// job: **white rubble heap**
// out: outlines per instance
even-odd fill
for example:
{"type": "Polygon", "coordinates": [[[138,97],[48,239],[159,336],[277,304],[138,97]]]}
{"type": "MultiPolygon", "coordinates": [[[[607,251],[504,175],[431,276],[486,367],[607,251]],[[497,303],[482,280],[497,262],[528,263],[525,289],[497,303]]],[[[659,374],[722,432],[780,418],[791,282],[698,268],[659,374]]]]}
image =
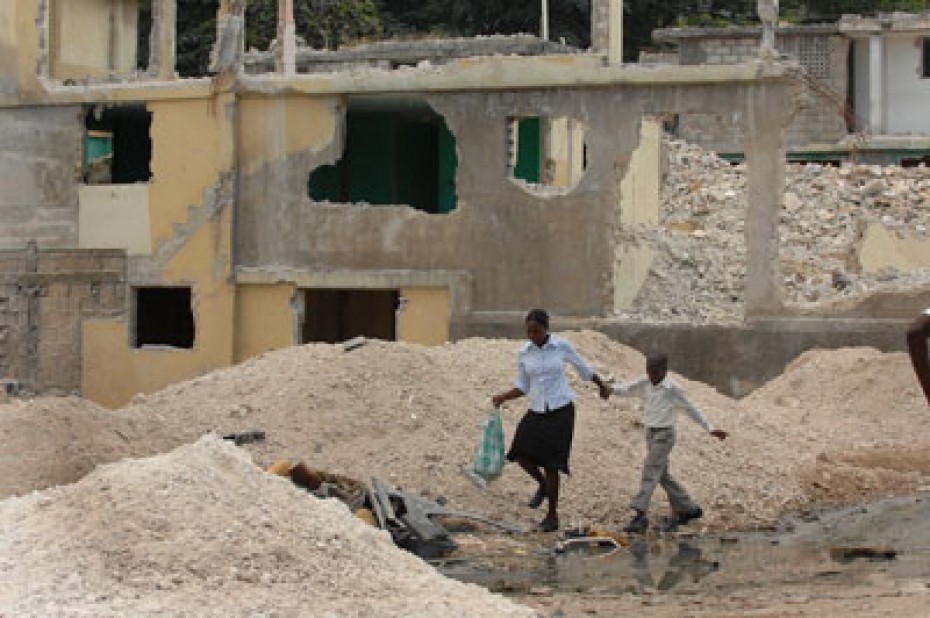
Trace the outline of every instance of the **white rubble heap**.
{"type": "MultiPolygon", "coordinates": [[[[779,227],[783,296],[789,304],[810,304],[857,297],[877,291],[908,289],[930,285],[930,268],[906,272],[888,268],[869,273],[862,271],[857,251],[868,224],[879,223],[903,238],[926,239],[930,225],[930,169],[924,166],[910,167],[844,164],[840,167],[816,164],[788,164],[786,172],[786,187],[779,227]]],[[[658,253],[644,285],[631,308],[617,315],[631,320],[700,323],[733,323],[742,321],[746,256],[744,229],[747,175],[745,164],[734,165],[695,145],[667,138],[665,145],[668,163],[661,194],[660,227],[636,226],[621,230],[621,241],[638,243],[656,249],[658,253]]]]}
{"type": "Polygon", "coordinates": [[[76,483],[0,502],[0,521],[5,532],[0,537],[0,616],[320,616],[369,616],[424,617],[443,616],[530,617],[535,612],[476,586],[448,579],[411,554],[397,549],[386,532],[373,528],[353,517],[340,501],[316,499],[284,479],[264,472],[254,465],[248,453],[211,435],[157,457],[106,464],[76,483]]]}

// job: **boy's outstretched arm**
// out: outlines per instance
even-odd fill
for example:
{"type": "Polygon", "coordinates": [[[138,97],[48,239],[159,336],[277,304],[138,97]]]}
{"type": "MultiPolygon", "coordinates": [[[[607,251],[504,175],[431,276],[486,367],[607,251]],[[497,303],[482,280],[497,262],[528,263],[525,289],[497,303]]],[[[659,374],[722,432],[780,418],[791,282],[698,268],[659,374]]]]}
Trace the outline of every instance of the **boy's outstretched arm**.
{"type": "Polygon", "coordinates": [[[675,386],[673,391],[678,399],[679,404],[695,422],[702,426],[708,433],[716,438],[723,440],[728,436],[727,432],[723,430],[715,428],[707,419],[701,410],[690,401],[679,387],[675,386]]]}

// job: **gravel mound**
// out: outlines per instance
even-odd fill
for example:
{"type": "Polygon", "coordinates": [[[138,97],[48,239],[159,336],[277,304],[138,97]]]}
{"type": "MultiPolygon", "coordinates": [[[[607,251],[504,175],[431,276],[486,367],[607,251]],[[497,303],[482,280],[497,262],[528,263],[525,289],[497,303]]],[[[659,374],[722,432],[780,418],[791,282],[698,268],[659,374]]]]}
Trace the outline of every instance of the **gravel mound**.
{"type": "Polygon", "coordinates": [[[476,586],[448,580],[414,556],[395,548],[388,535],[359,521],[338,501],[316,499],[284,479],[258,469],[244,451],[215,437],[206,437],[161,456],[106,465],[74,484],[0,502],[0,614],[20,616],[414,616],[533,616],[533,612],[476,586]]]}

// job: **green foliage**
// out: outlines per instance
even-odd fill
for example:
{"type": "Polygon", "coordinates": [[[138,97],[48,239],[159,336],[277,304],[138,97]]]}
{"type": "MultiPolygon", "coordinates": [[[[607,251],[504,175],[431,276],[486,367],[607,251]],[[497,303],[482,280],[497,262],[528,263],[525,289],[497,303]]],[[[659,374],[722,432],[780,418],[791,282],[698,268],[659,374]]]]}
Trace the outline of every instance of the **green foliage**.
{"type": "MultiPolygon", "coordinates": [[[[336,49],[344,43],[380,36],[381,23],[376,0],[294,0],[295,24],[297,33],[307,44],[316,49],[336,49]]],[[[246,11],[246,47],[265,50],[277,35],[277,0],[248,0],[246,11]]]]}
{"type": "MultiPolygon", "coordinates": [[[[315,49],[334,49],[349,42],[379,37],[404,37],[430,35],[470,37],[480,35],[540,32],[541,0],[294,0],[297,34],[315,49]]],[[[641,50],[651,47],[651,32],[657,28],[688,25],[720,25],[756,23],[756,0],[625,0],[624,5],[624,55],[629,62],[635,60],[641,50]]],[[[184,76],[205,75],[215,37],[217,0],[178,0],[178,72],[184,76]]],[[[782,20],[801,23],[834,21],[844,14],[874,14],[880,12],[903,11],[917,12],[930,10],[930,0],[780,0],[782,20]]],[[[590,0],[548,0],[550,38],[581,48],[590,46],[590,0]]],[[[277,0],[246,0],[246,48],[267,49],[277,33],[277,0]]],[[[140,14],[139,67],[145,68],[148,58],[148,35],[151,22],[151,0],[139,0],[140,14]]]]}

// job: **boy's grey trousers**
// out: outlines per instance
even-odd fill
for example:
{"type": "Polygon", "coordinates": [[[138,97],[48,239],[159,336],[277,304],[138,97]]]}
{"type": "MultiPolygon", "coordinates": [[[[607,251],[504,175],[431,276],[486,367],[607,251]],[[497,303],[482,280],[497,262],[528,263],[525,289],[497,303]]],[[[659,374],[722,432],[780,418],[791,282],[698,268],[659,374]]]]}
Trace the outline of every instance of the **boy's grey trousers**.
{"type": "Polygon", "coordinates": [[[674,479],[668,472],[669,457],[676,440],[676,435],[674,427],[664,427],[660,428],[647,428],[646,432],[647,444],[647,453],[643,469],[640,489],[632,501],[632,507],[643,512],[647,512],[651,498],[657,484],[661,484],[667,494],[673,513],[679,513],[693,510],[697,507],[683,486],[674,479]]]}

